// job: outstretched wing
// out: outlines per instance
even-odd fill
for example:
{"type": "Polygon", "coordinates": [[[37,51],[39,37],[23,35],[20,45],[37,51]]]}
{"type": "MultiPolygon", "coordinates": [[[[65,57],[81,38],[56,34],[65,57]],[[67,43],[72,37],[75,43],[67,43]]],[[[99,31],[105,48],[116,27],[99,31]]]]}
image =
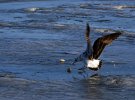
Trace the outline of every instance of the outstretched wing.
{"type": "Polygon", "coordinates": [[[89,36],[90,32],[90,28],[88,23],[87,22],[86,29],[85,36],[87,43],[87,47],[85,52],[84,52],[76,58],[75,59],[73,63],[71,64],[75,64],[75,63],[83,60],[87,57],[91,56],[93,52],[93,48],[92,48],[89,36]]]}
{"type": "Polygon", "coordinates": [[[87,56],[91,56],[93,51],[93,49],[91,45],[91,41],[89,37],[90,32],[90,28],[88,23],[87,23],[85,36],[87,43],[87,47],[85,52],[87,53],[87,56]]]}
{"type": "Polygon", "coordinates": [[[99,57],[106,45],[110,44],[111,42],[121,35],[121,32],[117,32],[115,33],[111,33],[113,34],[106,35],[97,39],[94,43],[93,48],[93,58],[97,59],[99,57]]]}

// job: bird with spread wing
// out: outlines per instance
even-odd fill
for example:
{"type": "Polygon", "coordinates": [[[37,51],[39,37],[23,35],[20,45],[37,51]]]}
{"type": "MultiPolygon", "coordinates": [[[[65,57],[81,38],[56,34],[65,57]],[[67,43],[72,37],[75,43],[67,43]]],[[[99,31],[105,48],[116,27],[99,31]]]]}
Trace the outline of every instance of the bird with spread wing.
{"type": "Polygon", "coordinates": [[[118,37],[123,33],[119,32],[120,31],[107,35],[106,35],[95,40],[94,44],[93,45],[92,47],[91,43],[91,39],[89,38],[90,32],[90,28],[88,22],[86,28],[85,36],[87,43],[87,47],[85,51],[80,55],[76,58],[75,59],[73,63],[73,64],[77,63],[75,62],[84,61],[84,65],[83,69],[87,68],[92,70],[97,71],[99,68],[100,70],[100,68],[102,64],[102,60],[98,59],[105,47],[106,46],[111,43],[112,43],[113,40],[117,39],[117,37],[118,37]]]}

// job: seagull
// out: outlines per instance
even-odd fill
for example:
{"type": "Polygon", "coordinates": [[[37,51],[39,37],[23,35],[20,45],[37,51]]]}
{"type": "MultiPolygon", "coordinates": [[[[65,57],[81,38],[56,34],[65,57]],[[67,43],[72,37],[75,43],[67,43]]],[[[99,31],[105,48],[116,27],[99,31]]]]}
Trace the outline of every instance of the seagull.
{"type": "MultiPolygon", "coordinates": [[[[75,64],[76,62],[83,61],[84,63],[84,67],[80,69],[86,69],[86,68],[90,69],[94,71],[96,71],[101,68],[102,62],[102,60],[98,59],[100,56],[102,52],[107,45],[112,43],[112,41],[118,38],[122,33],[118,31],[114,33],[107,35],[106,35],[102,37],[98,37],[100,38],[96,39],[92,47],[91,43],[91,39],[89,38],[90,32],[90,28],[88,22],[86,26],[86,31],[85,36],[87,43],[87,47],[85,51],[80,55],[76,58],[75,59],[73,63],[71,64],[75,64]]],[[[68,71],[70,71],[69,68],[68,71]]]]}

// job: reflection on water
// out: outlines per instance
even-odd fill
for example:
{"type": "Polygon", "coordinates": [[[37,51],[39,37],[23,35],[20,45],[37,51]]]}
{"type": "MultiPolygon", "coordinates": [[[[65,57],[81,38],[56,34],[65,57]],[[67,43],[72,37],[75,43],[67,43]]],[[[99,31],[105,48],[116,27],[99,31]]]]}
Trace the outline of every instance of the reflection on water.
{"type": "Polygon", "coordinates": [[[134,100],[135,96],[135,78],[134,74],[135,72],[134,68],[135,62],[134,63],[135,56],[133,55],[135,51],[135,46],[134,48],[135,40],[134,42],[135,32],[134,24],[135,12],[134,1],[106,0],[91,0],[87,1],[81,0],[68,1],[64,0],[60,1],[56,0],[39,0],[41,1],[33,0],[22,0],[24,1],[16,0],[0,0],[0,100],[59,100],[78,100],[112,100],[116,99],[125,100],[134,100]],[[81,62],[73,66],[71,64],[72,60],[84,50],[85,50],[85,45],[86,43],[84,35],[85,27],[86,22],[89,22],[91,26],[91,37],[92,41],[101,36],[119,30],[123,31],[123,35],[109,46],[105,48],[104,52],[101,56],[101,59],[103,59],[103,64],[102,68],[98,71],[99,75],[95,75],[91,76],[92,72],[88,70],[87,72],[88,76],[86,78],[82,75],[78,74],[77,69],[83,67],[81,62]],[[72,73],[68,74],[66,71],[67,67],[72,67],[72,73]],[[59,60],[64,59],[66,63],[60,63],[59,60]]]}
{"type": "Polygon", "coordinates": [[[54,99],[54,100],[59,98],[64,99],[76,99],[83,100],[81,99],[90,100],[102,100],[102,99],[106,100],[115,98],[121,100],[130,98],[131,100],[134,98],[135,84],[135,77],[133,76],[102,76],[96,75],[98,76],[93,76],[89,78],[75,81],[59,81],[61,80],[54,81],[56,80],[51,81],[47,80],[41,81],[37,81],[29,80],[18,78],[1,77],[0,80],[1,90],[0,98],[7,98],[11,96],[14,96],[13,99],[16,100],[19,98],[21,98],[24,100],[23,98],[28,99],[32,98],[37,100],[46,99],[54,99]],[[7,88],[8,86],[8,90],[7,88]]]}
{"type": "Polygon", "coordinates": [[[92,99],[99,100],[104,99],[106,100],[116,98],[123,99],[130,98],[128,97],[134,98],[133,93],[134,95],[135,85],[135,77],[129,76],[100,76],[96,75],[98,76],[93,76],[89,78],[86,80],[81,80],[80,83],[78,82],[81,88],[80,91],[81,89],[82,94],[85,94],[84,98],[85,96],[88,99],[92,99]],[[129,92],[130,90],[130,94],[129,92]]]}

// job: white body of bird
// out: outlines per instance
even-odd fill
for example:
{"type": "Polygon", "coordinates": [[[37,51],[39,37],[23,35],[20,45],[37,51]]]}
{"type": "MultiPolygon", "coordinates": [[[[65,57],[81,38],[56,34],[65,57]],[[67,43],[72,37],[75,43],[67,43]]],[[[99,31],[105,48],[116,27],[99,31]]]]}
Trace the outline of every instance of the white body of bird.
{"type": "Polygon", "coordinates": [[[100,64],[100,60],[94,59],[90,60],[86,60],[86,65],[87,63],[86,67],[91,68],[98,68],[100,64]]]}

